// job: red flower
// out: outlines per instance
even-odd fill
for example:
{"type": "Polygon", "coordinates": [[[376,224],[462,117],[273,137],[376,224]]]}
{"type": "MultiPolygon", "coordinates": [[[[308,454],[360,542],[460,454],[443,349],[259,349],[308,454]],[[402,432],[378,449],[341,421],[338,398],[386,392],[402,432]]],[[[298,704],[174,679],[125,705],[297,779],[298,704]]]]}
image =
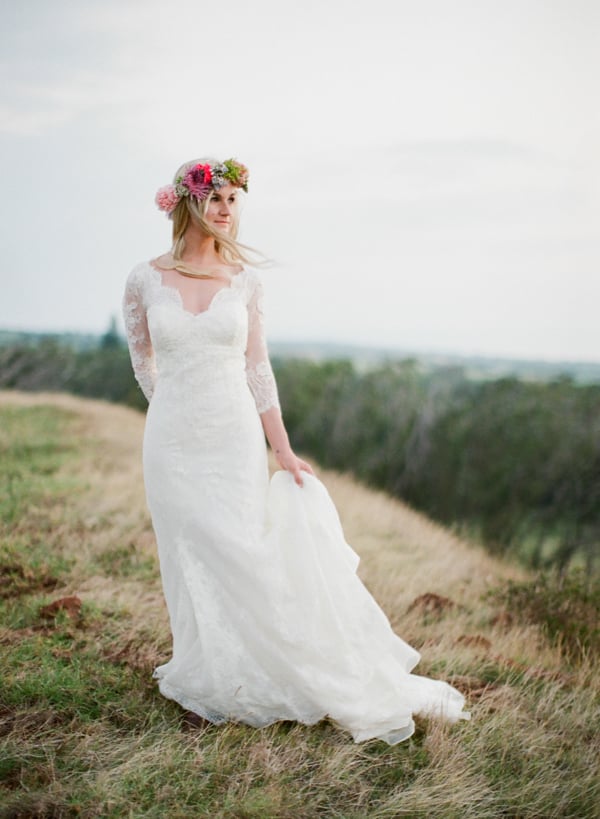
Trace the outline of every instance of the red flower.
{"type": "Polygon", "coordinates": [[[202,165],[200,164],[195,167],[204,171],[204,180],[205,184],[211,184],[212,180],[212,174],[210,165],[208,164],[202,165]]]}
{"type": "Polygon", "coordinates": [[[206,165],[198,164],[189,170],[183,178],[182,183],[189,191],[191,195],[199,199],[205,199],[211,188],[212,175],[210,165],[206,165]]]}

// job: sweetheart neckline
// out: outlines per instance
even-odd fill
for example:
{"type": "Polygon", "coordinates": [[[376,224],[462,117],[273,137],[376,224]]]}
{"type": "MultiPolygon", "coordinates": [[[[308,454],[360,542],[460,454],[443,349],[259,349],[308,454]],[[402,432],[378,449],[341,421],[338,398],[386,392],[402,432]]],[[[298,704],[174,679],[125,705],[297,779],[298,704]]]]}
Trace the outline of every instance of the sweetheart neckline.
{"type": "Polygon", "coordinates": [[[216,299],[221,293],[234,290],[234,284],[245,270],[245,266],[233,277],[228,285],[220,288],[214,293],[205,309],[198,312],[193,312],[189,310],[184,306],[182,294],[175,286],[165,284],[161,272],[150,262],[146,263],[156,278],[158,286],[162,289],[171,292],[175,295],[175,300],[177,305],[184,314],[193,318],[197,318],[210,312],[216,299]]]}

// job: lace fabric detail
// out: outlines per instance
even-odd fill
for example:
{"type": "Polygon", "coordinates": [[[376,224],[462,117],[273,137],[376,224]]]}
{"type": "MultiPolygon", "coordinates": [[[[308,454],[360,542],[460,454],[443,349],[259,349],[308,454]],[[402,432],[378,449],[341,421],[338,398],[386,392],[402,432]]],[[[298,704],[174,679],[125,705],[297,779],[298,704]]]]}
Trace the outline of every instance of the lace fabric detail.
{"type": "Polygon", "coordinates": [[[144,296],[143,265],[138,265],[131,272],[127,280],[122,306],[125,327],[130,355],[135,377],[148,402],[152,399],[156,380],[156,365],[154,353],[149,333],[144,296]]]}
{"type": "Polygon", "coordinates": [[[254,366],[247,366],[246,372],[248,384],[255,400],[259,415],[273,407],[280,407],[273,373],[269,362],[262,361],[254,366]]]}
{"type": "Polygon", "coordinates": [[[264,326],[263,291],[262,285],[255,273],[250,279],[249,285],[248,314],[248,342],[246,352],[246,370],[248,385],[254,397],[259,415],[273,407],[280,408],[276,383],[270,362],[266,343],[264,326]]]}

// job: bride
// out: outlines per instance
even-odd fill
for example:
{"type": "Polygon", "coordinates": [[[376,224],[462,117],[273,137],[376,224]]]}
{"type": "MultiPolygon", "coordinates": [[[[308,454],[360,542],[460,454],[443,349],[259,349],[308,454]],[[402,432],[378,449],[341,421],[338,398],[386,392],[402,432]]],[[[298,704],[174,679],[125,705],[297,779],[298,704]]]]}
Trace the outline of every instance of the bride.
{"type": "Polygon", "coordinates": [[[123,307],[132,365],[139,384],[149,402],[143,444],[143,466],[147,500],[157,540],[161,573],[173,639],[172,658],[153,672],[163,695],[211,722],[239,721],[258,727],[283,719],[313,724],[326,716],[351,733],[356,743],[376,737],[394,745],[410,736],[414,729],[413,714],[436,715],[451,721],[469,717],[462,695],[446,683],[411,674],[420,654],[392,632],[388,620],[356,575],[358,557],[346,543],[335,508],[310,466],[293,452],[283,423],[264,336],[261,282],[252,267],[248,248],[236,241],[241,191],[248,191],[248,170],[235,159],[187,161],[175,174],[174,183],[158,190],[155,203],[172,219],[173,243],[170,252],[136,266],[127,278],[123,307]],[[281,468],[269,481],[265,436],[281,468]]]}

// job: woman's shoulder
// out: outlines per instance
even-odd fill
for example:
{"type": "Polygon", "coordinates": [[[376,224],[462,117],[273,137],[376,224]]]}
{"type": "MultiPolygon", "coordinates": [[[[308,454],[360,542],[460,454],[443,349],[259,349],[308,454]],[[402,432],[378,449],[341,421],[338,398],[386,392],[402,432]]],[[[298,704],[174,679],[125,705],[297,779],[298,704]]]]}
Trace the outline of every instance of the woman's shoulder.
{"type": "Polygon", "coordinates": [[[243,275],[244,277],[244,290],[246,303],[249,309],[253,310],[257,308],[262,311],[264,292],[262,278],[259,270],[251,266],[244,265],[243,275]]]}
{"type": "Polygon", "coordinates": [[[128,274],[126,282],[129,287],[134,285],[139,286],[145,283],[152,271],[152,260],[145,260],[135,264],[128,274]]]}
{"type": "Polygon", "coordinates": [[[244,288],[248,297],[251,297],[257,289],[261,289],[262,285],[260,275],[256,268],[246,264],[244,264],[242,269],[238,275],[243,283],[244,288]]]}

